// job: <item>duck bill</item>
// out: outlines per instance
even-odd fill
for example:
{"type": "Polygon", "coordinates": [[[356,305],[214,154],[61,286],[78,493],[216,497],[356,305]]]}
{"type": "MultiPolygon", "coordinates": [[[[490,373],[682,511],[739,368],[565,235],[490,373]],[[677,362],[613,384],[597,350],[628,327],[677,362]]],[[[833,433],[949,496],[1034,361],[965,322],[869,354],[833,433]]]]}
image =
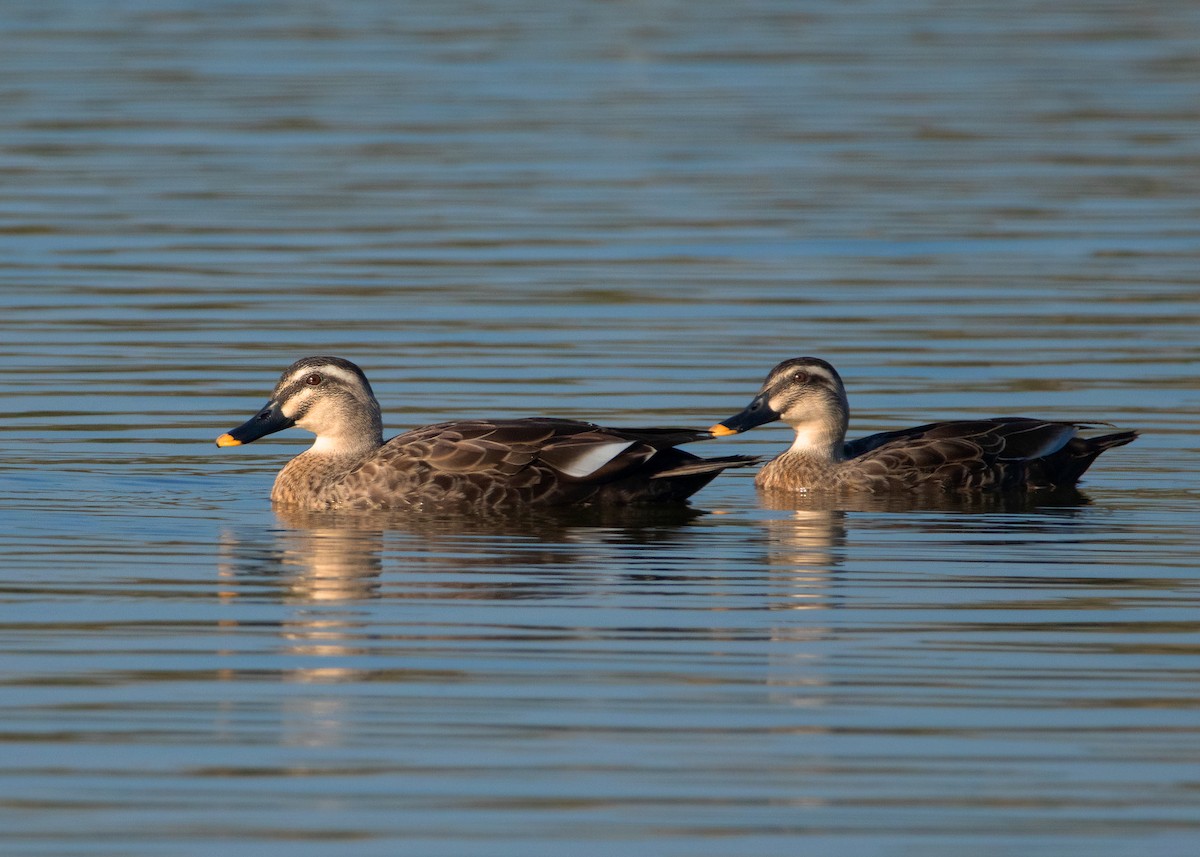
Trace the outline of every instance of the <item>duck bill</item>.
{"type": "Polygon", "coordinates": [[[218,447],[236,446],[250,443],[260,438],[295,425],[295,420],[284,415],[277,402],[273,401],[267,403],[259,413],[241,425],[215,439],[218,447]]]}
{"type": "Polygon", "coordinates": [[[778,420],[781,415],[770,407],[767,396],[763,394],[758,396],[744,409],[733,416],[713,426],[708,430],[715,436],[725,436],[740,433],[755,427],[778,420]]]}

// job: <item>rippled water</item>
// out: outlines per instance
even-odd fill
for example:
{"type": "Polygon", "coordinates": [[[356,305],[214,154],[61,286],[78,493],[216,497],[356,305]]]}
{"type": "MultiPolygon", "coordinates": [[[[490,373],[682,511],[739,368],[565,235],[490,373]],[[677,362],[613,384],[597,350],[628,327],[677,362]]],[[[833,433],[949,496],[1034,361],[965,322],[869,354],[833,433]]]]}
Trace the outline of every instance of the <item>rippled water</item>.
{"type": "MultiPolygon", "coordinates": [[[[1200,319],[1200,9],[1189,3],[679,3],[331,4],[93,3],[60,1],[0,8],[0,663],[0,851],[7,855],[424,854],[1192,854],[1200,837],[1197,536],[1200,319]],[[748,471],[727,473],[695,497],[695,516],[527,523],[275,514],[266,500],[274,473],[306,440],[292,431],[238,450],[216,450],[212,438],[253,414],[286,364],[308,353],[342,354],[366,368],[393,431],[453,416],[549,414],[619,424],[708,425],[743,406],[776,360],[805,353],[830,358],[848,380],[856,434],[946,417],[1010,413],[1110,421],[1144,436],[1101,457],[1075,501],[909,508],[893,503],[787,506],[756,494],[748,471]]],[[[788,441],[779,426],[708,446],[715,453],[774,453],[788,441]]]]}

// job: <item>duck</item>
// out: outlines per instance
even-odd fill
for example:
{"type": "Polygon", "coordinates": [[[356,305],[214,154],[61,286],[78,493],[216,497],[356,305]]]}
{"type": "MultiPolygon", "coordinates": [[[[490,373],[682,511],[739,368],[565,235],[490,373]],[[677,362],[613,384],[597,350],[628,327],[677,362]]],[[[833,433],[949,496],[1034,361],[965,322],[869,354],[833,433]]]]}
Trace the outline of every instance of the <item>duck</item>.
{"type": "Polygon", "coordinates": [[[831,363],[816,357],[798,357],[782,361],[770,371],[756,396],[745,409],[709,428],[715,437],[733,435],[780,419],[793,429],[796,437],[789,449],[765,464],[755,476],[756,487],[773,491],[870,493],[1027,491],[1071,489],[1100,453],[1136,440],[1137,431],[1122,431],[1086,438],[1078,432],[1097,428],[1096,424],[1013,417],[936,422],[846,441],[850,411],[844,383],[831,363]]]}
{"type": "Polygon", "coordinates": [[[682,503],[727,468],[751,466],[761,458],[741,455],[705,459],[677,448],[681,444],[712,438],[709,431],[680,428],[610,428],[582,421],[545,417],[513,419],[465,419],[418,427],[384,441],[381,408],[366,376],[357,364],[335,356],[310,356],[293,362],[281,375],[266,404],[249,420],[216,438],[217,447],[240,446],[294,426],[315,434],[312,446],[288,462],[276,476],[270,497],[277,508],[305,510],[499,510],[616,507],[682,503]]]}

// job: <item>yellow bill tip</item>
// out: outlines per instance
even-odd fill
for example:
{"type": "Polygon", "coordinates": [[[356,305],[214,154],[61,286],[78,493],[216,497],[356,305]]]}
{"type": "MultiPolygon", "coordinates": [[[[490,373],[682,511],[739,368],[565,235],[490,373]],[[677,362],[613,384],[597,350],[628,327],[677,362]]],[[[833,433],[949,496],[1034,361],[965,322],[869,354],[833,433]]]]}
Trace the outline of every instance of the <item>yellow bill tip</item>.
{"type": "Polygon", "coordinates": [[[724,425],[725,424],[718,423],[709,428],[709,432],[715,436],[724,436],[736,434],[739,432],[724,425]]]}
{"type": "Polygon", "coordinates": [[[216,439],[216,445],[219,447],[226,447],[242,445],[242,442],[236,439],[229,433],[224,433],[216,439]]]}

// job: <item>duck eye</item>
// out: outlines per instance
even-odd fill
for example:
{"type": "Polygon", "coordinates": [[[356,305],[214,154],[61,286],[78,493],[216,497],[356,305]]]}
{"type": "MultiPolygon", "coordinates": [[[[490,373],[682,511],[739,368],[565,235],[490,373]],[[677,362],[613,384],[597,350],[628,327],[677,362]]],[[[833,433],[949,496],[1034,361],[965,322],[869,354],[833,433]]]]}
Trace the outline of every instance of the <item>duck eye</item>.
{"type": "Polygon", "coordinates": [[[305,383],[310,386],[316,386],[321,384],[323,380],[322,375],[314,373],[305,378],[305,383]]]}
{"type": "Polygon", "coordinates": [[[798,384],[805,384],[810,381],[810,374],[804,371],[798,371],[793,377],[794,382],[798,384]]]}

